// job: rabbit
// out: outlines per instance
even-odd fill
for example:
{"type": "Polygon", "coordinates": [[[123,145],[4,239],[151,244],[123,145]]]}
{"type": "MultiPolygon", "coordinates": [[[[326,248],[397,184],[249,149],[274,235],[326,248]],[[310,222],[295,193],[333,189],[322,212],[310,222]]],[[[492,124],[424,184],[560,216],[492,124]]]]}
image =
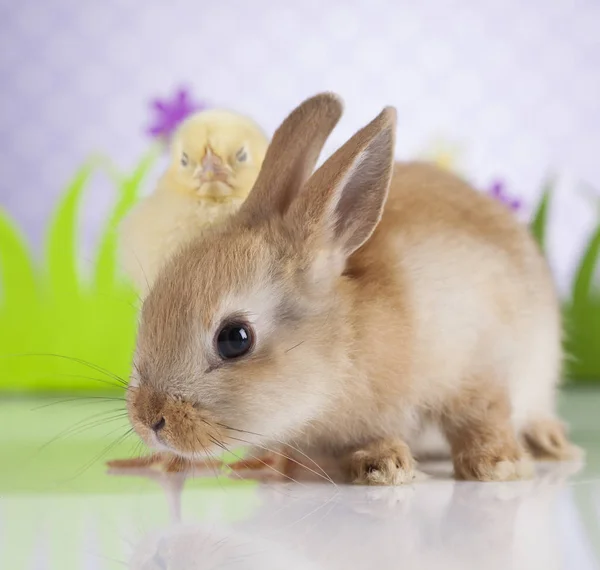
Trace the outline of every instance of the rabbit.
{"type": "Polygon", "coordinates": [[[235,216],[210,228],[176,254],[162,269],[142,307],[132,375],[126,397],[131,426],[151,448],[193,461],[242,444],[265,450],[295,450],[301,454],[325,453],[340,465],[348,482],[372,485],[397,485],[414,481],[417,465],[411,446],[418,446],[419,435],[432,427],[447,441],[456,479],[503,481],[532,477],[534,458],[564,460],[579,456],[555,410],[556,389],[561,375],[561,328],[559,303],[548,266],[529,232],[503,205],[477,191],[451,173],[426,163],[394,163],[396,111],[389,106],[343,145],[313,173],[321,149],[343,113],[340,97],[324,92],[304,101],[285,119],[273,137],[255,185],[235,216]]]}

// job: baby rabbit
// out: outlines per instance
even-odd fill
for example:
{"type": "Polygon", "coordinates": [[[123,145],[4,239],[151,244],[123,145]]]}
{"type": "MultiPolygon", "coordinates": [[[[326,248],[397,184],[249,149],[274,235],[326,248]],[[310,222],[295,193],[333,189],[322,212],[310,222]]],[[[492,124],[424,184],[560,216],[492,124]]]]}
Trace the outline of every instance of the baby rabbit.
{"type": "Polygon", "coordinates": [[[561,332],[558,300],[548,268],[526,228],[501,204],[477,192],[451,174],[428,164],[394,164],[395,110],[387,107],[311,174],[325,141],[342,114],[342,102],[333,94],[321,94],[305,101],[288,116],[275,134],[254,187],[238,213],[230,221],[212,227],[173,258],[162,270],[143,305],[132,377],[127,395],[129,416],[136,431],[151,447],[193,460],[242,443],[265,449],[285,444],[303,453],[324,452],[338,461],[351,482],[390,485],[412,481],[416,470],[410,445],[426,427],[437,426],[449,442],[456,478],[490,481],[518,479],[532,475],[530,456],[565,460],[577,454],[555,414],[555,390],[561,374],[561,332]]]}

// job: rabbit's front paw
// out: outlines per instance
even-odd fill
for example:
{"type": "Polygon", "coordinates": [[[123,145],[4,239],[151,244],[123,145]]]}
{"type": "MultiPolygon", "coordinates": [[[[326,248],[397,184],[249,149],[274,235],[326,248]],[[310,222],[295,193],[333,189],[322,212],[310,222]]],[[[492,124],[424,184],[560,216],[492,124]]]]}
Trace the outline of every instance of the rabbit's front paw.
{"type": "Polygon", "coordinates": [[[415,462],[407,445],[401,441],[380,441],[372,444],[353,453],[350,458],[350,472],[352,480],[355,484],[378,485],[399,485],[412,482],[415,477],[415,462]]]}

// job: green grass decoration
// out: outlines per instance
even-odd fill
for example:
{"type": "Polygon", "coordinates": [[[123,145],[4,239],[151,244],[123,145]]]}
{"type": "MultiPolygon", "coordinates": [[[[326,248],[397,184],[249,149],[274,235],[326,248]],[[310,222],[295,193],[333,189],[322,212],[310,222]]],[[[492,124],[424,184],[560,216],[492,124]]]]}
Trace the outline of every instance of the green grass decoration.
{"type": "MultiPolygon", "coordinates": [[[[157,146],[141,159],[131,173],[121,174],[106,159],[96,158],[86,163],[75,175],[58,204],[50,223],[42,263],[35,260],[24,236],[6,213],[0,210],[0,390],[7,392],[97,391],[109,388],[121,390],[102,368],[123,378],[128,377],[136,330],[138,295],[118,272],[116,227],[138,198],[144,181],[158,158],[157,146]],[[102,233],[90,276],[84,276],[78,267],[77,226],[80,204],[90,180],[97,175],[105,175],[116,190],[115,203],[102,233]],[[83,361],[91,363],[97,368],[86,366],[83,361]]],[[[600,221],[588,243],[573,280],[572,294],[565,302],[566,347],[570,358],[567,374],[578,381],[600,380],[600,351],[595,346],[600,338],[600,288],[595,280],[600,256],[600,221]]],[[[542,249],[546,249],[546,232],[552,199],[553,181],[547,181],[530,227],[542,249]]]]}
{"type": "Polygon", "coordinates": [[[37,297],[37,279],[36,270],[28,250],[25,238],[4,211],[0,210],[0,266],[1,290],[4,310],[15,311],[19,309],[27,311],[27,305],[23,306],[21,300],[29,300],[32,304],[37,297]]]}
{"type": "MultiPolygon", "coordinates": [[[[570,297],[564,301],[563,310],[565,333],[565,348],[567,356],[567,376],[580,382],[600,381],[600,288],[595,278],[597,272],[600,255],[600,222],[588,242],[573,278],[570,297]]],[[[531,222],[530,229],[542,250],[546,251],[546,230],[548,226],[548,218],[551,202],[553,183],[549,181],[544,188],[541,199],[531,222]]]]}
{"type": "Polygon", "coordinates": [[[570,375],[583,381],[598,381],[600,377],[600,287],[595,279],[599,267],[600,251],[600,222],[584,251],[582,258],[574,275],[571,298],[565,303],[566,349],[570,359],[569,368],[570,375]]]}
{"type": "Polygon", "coordinates": [[[50,225],[47,239],[46,258],[47,263],[46,270],[50,295],[55,299],[71,299],[78,296],[80,287],[77,263],[77,214],[84,189],[95,166],[91,160],[78,171],[59,202],[50,225]]]}
{"type": "Polygon", "coordinates": [[[545,251],[546,243],[546,231],[548,220],[548,214],[550,206],[551,196],[553,185],[553,181],[548,181],[545,185],[543,190],[541,199],[530,224],[530,230],[542,250],[545,251]]]}
{"type": "Polygon", "coordinates": [[[138,197],[145,178],[158,156],[154,148],[128,176],[122,176],[105,160],[97,158],[86,163],[76,174],[63,195],[52,217],[47,235],[45,255],[41,263],[36,263],[24,238],[5,212],[0,212],[0,390],[12,392],[71,390],[78,391],[99,391],[110,387],[117,390],[114,379],[99,370],[85,366],[83,360],[124,378],[128,376],[135,335],[138,297],[132,287],[118,274],[116,227],[138,197]],[[116,201],[103,233],[91,277],[87,278],[78,270],[77,225],[80,203],[91,177],[100,174],[106,174],[117,189],[116,201]]]}
{"type": "MultiPolygon", "coordinates": [[[[563,314],[565,330],[565,349],[567,356],[567,376],[579,382],[600,382],[600,287],[595,279],[600,257],[600,222],[589,240],[573,278],[570,297],[564,301],[563,314]]],[[[545,186],[541,198],[530,225],[531,231],[544,253],[546,249],[546,230],[548,226],[548,218],[551,202],[553,183],[549,181],[545,186]]]]}
{"type": "Polygon", "coordinates": [[[122,176],[107,164],[107,171],[109,176],[118,190],[118,199],[102,236],[95,268],[94,282],[98,291],[109,291],[114,287],[118,285],[117,234],[114,230],[136,201],[139,195],[139,190],[147,173],[156,160],[156,153],[152,152],[143,158],[130,176],[122,176]]]}

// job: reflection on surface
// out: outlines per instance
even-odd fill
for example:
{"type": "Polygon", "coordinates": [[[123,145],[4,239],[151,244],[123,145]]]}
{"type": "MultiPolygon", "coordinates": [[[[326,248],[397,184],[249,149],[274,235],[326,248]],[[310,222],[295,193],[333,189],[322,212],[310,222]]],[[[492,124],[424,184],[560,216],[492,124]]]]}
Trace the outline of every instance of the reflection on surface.
{"type": "Polygon", "coordinates": [[[318,568],[292,554],[276,542],[250,534],[246,534],[224,527],[197,524],[195,525],[176,525],[166,530],[147,537],[140,543],[129,564],[131,570],[175,570],[224,569],[249,570],[257,568],[268,570],[318,568]]]}
{"type": "MultiPolygon", "coordinates": [[[[532,481],[509,483],[465,483],[433,478],[427,482],[399,488],[372,488],[310,484],[264,484],[244,492],[258,494],[255,509],[239,520],[227,523],[214,511],[182,520],[180,502],[184,482],[181,476],[151,475],[165,491],[172,520],[171,525],[147,534],[136,545],[128,567],[137,570],[200,570],[216,568],[249,569],[358,569],[385,568],[465,570],[476,569],[563,569],[566,555],[559,514],[565,512],[563,501],[572,501],[571,488],[564,483],[578,466],[562,464],[540,467],[540,476],[532,481]]],[[[209,491],[225,499],[231,488],[209,491]]],[[[186,497],[209,492],[192,490],[186,497]]]]}
{"type": "MultiPolygon", "coordinates": [[[[571,420],[573,436],[587,452],[585,469],[575,474],[576,466],[561,465],[540,466],[540,478],[529,482],[498,484],[473,484],[453,483],[449,464],[422,465],[430,478],[405,488],[373,489],[329,485],[315,475],[312,482],[294,471],[298,484],[216,480],[211,469],[202,477],[165,476],[158,472],[140,472],[108,477],[101,462],[80,475],[82,467],[106,446],[106,440],[89,439],[53,446],[30,462],[24,459],[46,441],[53,429],[66,428],[78,419],[57,411],[35,431],[7,429],[0,456],[4,486],[0,490],[0,570],[122,570],[126,568],[181,570],[218,569],[303,569],[497,570],[598,570],[600,557],[600,442],[597,413],[600,397],[596,391],[570,394],[563,415],[571,420]]],[[[27,424],[32,403],[0,405],[7,426],[27,424]]],[[[124,447],[123,457],[131,453],[124,447]]]]}

